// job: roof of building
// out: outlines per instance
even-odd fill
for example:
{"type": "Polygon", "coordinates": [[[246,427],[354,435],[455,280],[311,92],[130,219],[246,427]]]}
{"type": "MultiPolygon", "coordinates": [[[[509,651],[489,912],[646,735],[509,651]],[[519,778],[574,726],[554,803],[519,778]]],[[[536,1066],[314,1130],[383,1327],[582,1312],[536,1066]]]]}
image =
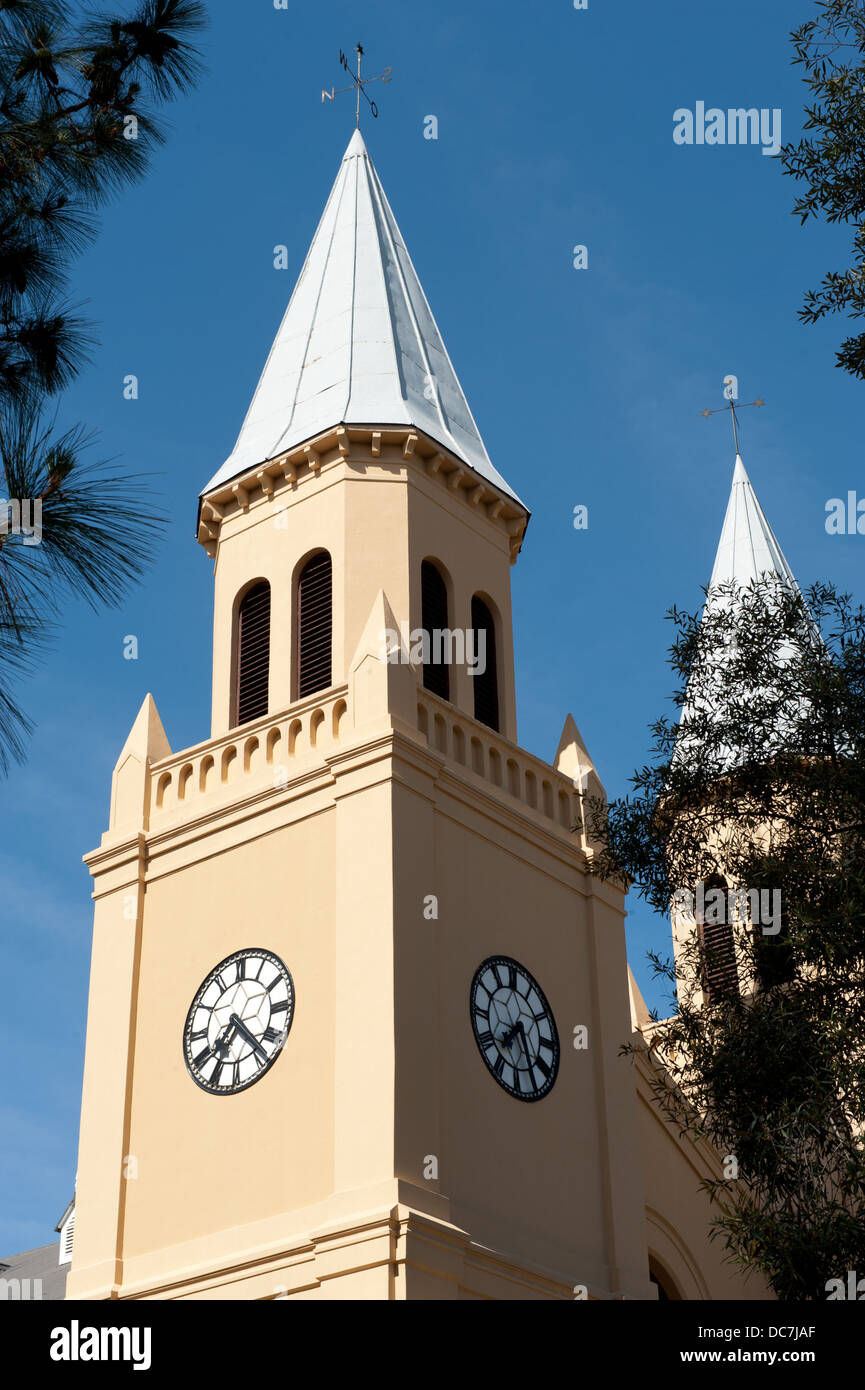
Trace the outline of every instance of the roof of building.
{"type": "Polygon", "coordinates": [[[54,1228],[55,1232],[60,1232],[68,1217],[73,1213],[75,1205],[75,1195],[73,1195],[64,1210],[54,1228]]]}
{"type": "Polygon", "coordinates": [[[205,487],[204,493],[336,425],[413,425],[455,454],[477,474],[516,500],[520,500],[492,465],[361,133],[354,131],[231,456],[205,487]]]}
{"type": "Polygon", "coordinates": [[[66,1282],[69,1264],[59,1264],[60,1242],[56,1242],[0,1259],[0,1280],[30,1280],[29,1297],[34,1300],[37,1296],[34,1281],[41,1281],[41,1301],[62,1301],[65,1297],[66,1282]]]}

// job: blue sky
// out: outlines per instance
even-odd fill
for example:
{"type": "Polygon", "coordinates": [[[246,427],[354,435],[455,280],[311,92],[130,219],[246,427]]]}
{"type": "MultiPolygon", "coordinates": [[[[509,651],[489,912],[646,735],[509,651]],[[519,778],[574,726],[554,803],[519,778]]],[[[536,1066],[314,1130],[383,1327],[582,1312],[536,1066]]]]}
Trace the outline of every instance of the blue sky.
{"type": "MultiPolygon", "coordinates": [[[[46,1243],[74,1185],[92,909],[82,854],[97,845],[106,823],[111,770],[145,692],[152,691],[174,749],[209,735],[212,565],[194,539],[197,492],[229,453],[354,123],[352,97],[321,105],[320,90],[341,82],[337,51],[363,41],[370,73],[392,64],[394,81],[377,93],[381,118],[363,122],[364,134],[493,462],[534,513],[513,580],[520,743],[549,759],[571,709],[611,795],[623,794],[670,692],[668,606],[698,607],[712,566],[733,470],[728,421],[700,418],[702,408],[722,405],[722,377],[737,374],[743,400],[765,397],[766,409],[742,412],[741,450],[759,498],[800,583],[830,579],[862,599],[865,538],[826,535],[825,501],[865,487],[861,459],[862,386],[833,366],[845,323],[803,327],[795,315],[804,290],[844,264],[850,235],[791,217],[795,186],[759,148],[673,144],[673,111],[684,106],[781,108],[784,140],[798,136],[805,88],[790,61],[789,28],[812,14],[812,0],[731,0],[719,7],[648,5],[641,0],[548,1],[542,6],[475,0],[470,4],[331,3],[276,10],[271,0],[215,0],[205,46],[209,71],[196,92],[171,110],[172,131],[147,180],[109,207],[98,242],[75,266],[72,289],[99,329],[93,362],[61,402],[60,423],[82,420],[101,429],[103,451],[133,471],[153,473],[171,524],[157,564],[119,613],[69,606],[61,636],[24,700],[38,724],[27,763],[2,786],[4,822],[0,854],[0,946],[7,988],[0,1026],[5,1082],[0,1108],[0,1252],[46,1243]],[[140,377],[139,400],[122,399],[125,374],[140,377]],[[274,245],[287,244],[291,270],[273,269],[274,245]],[[139,636],[139,660],[123,660],[124,635],[139,636]],[[573,530],[574,506],[589,506],[588,530],[573,530]],[[572,267],[574,245],[588,246],[588,270],[572,267]],[[425,115],[438,116],[438,140],[423,139],[425,115]]],[[[644,960],[647,949],[667,947],[669,926],[633,900],[629,922],[630,961],[650,1000],[659,1001],[644,960]]]]}

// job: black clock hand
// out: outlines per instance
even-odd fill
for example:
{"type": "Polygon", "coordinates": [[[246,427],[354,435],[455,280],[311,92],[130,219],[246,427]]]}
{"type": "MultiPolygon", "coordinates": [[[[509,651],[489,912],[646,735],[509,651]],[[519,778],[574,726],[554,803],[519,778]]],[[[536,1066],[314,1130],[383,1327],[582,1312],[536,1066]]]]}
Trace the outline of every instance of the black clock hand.
{"type": "Polygon", "coordinates": [[[257,1053],[266,1061],[268,1057],[266,1052],[259,1042],[254,1036],[246,1027],[236,1014],[231,1014],[231,1021],[237,1030],[241,1033],[252,1048],[257,1053]]]}
{"type": "Polygon", "coordinates": [[[235,1030],[235,1025],[232,1017],[229,1022],[223,1028],[215,1040],[212,1049],[214,1055],[222,1056],[227,1051],[231,1037],[235,1030]]]}
{"type": "Polygon", "coordinates": [[[532,1066],[529,1056],[527,1041],[525,1030],[522,1020],[519,1020],[515,1027],[515,1032],[519,1033],[521,1040],[524,1055],[526,1060],[527,1066],[532,1066]]]}

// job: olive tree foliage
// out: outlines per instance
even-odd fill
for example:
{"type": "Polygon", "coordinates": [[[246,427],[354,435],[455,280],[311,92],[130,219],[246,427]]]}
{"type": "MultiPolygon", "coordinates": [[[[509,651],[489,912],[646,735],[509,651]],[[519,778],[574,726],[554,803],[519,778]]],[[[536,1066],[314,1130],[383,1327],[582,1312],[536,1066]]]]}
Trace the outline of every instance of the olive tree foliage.
{"type": "MultiPolygon", "coordinates": [[[[807,292],[798,315],[803,322],[815,322],[830,314],[841,313],[854,320],[865,316],[865,6],[861,0],[816,0],[816,15],[793,31],[794,62],[801,66],[809,93],[802,140],[782,146],[779,156],[785,173],[805,185],[792,210],[804,222],[822,216],[829,222],[850,225],[853,233],[849,266],[828,272],[818,288],[807,292]]],[[[865,381],[865,331],[854,333],[844,341],[836,355],[836,365],[865,381]]]]}

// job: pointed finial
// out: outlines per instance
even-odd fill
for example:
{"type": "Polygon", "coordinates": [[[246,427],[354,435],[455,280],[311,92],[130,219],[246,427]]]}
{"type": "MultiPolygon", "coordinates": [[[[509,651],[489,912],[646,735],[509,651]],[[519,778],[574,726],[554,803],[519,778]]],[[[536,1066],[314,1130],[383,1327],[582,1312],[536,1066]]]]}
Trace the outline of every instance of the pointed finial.
{"type": "Polygon", "coordinates": [[[758,398],[753,402],[738,405],[738,379],[734,375],[728,374],[723,381],[723,394],[728,404],[715,410],[705,409],[701,413],[705,419],[714,414],[729,411],[731,415],[734,442],[735,456],[739,457],[738,421],[736,413],[736,408],[746,408],[750,406],[761,407],[765,404],[763,398],[758,398]]]}

